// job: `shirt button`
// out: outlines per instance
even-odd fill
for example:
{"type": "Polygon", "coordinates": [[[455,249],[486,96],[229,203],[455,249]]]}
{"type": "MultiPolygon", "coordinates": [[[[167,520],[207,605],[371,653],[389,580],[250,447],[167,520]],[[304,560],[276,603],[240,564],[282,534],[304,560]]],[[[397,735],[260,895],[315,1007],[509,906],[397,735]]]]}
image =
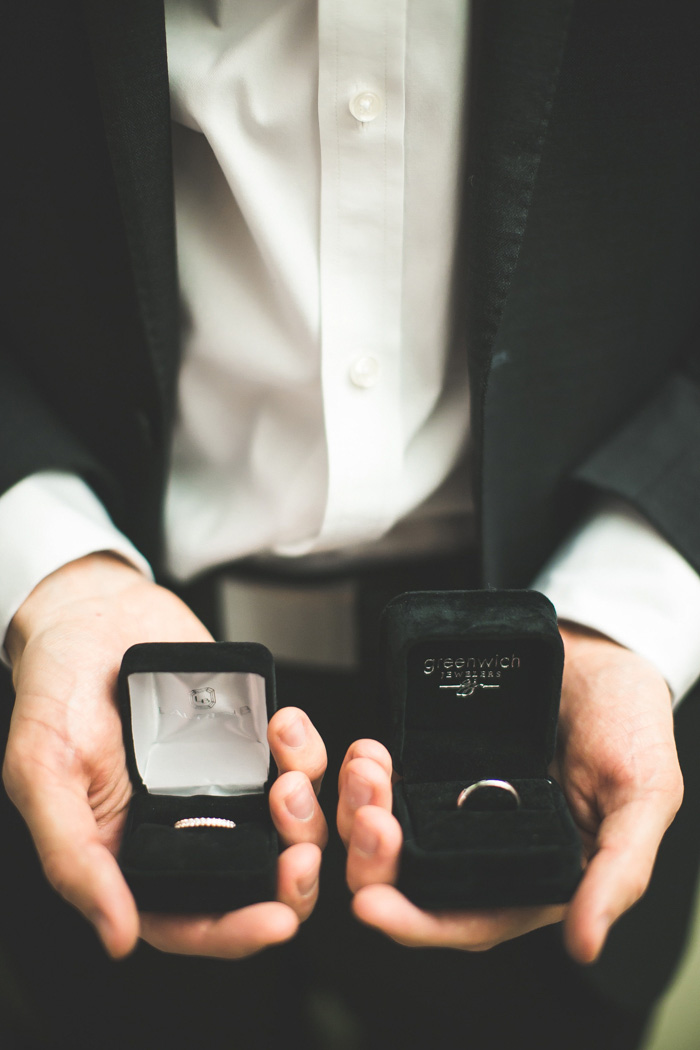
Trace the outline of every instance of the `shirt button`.
{"type": "Polygon", "coordinates": [[[366,91],[357,95],[350,101],[349,106],[350,111],[353,117],[361,122],[369,122],[374,120],[378,115],[381,109],[381,100],[374,92],[366,91]]]}
{"type": "Polygon", "coordinates": [[[353,362],[349,370],[349,376],[353,385],[362,389],[368,389],[375,386],[379,378],[380,372],[380,363],[376,357],[369,355],[362,355],[353,362]]]}

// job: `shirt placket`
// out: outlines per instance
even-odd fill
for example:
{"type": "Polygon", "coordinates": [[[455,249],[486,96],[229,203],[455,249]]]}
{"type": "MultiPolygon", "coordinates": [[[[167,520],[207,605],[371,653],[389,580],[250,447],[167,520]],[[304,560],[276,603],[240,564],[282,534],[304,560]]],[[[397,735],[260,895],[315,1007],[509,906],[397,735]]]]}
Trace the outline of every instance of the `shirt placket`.
{"type": "Polygon", "coordinates": [[[320,257],[321,357],[328,472],[326,508],[316,546],[323,548],[380,536],[393,522],[392,509],[402,461],[400,394],[401,298],[404,202],[404,132],[406,0],[343,3],[339,0],[321,0],[319,7],[319,123],[321,158],[320,257]]]}

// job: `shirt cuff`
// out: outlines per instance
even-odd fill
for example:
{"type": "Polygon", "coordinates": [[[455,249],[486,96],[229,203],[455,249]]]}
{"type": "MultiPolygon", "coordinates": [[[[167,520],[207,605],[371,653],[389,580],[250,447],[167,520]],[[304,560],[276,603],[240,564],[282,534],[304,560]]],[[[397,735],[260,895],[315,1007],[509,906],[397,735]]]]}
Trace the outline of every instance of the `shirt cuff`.
{"type": "MultiPolygon", "coordinates": [[[[109,551],[119,555],[148,577],[153,578],[149,564],[123,534],[117,530],[103,506],[86,483],[73,474],[49,471],[33,474],[19,482],[0,497],[0,639],[4,639],[13,616],[28,595],[41,580],[60,567],[83,556],[100,551],[109,551]]],[[[0,660],[9,666],[9,661],[3,646],[0,650],[0,660]]]]}
{"type": "Polygon", "coordinates": [[[531,585],[546,594],[555,606],[559,619],[571,621],[596,630],[649,660],[663,675],[671,691],[674,705],[678,703],[700,675],[700,649],[697,638],[697,625],[700,621],[700,577],[674,548],[638,513],[622,501],[606,499],[597,512],[584,522],[559,549],[531,585]]]}

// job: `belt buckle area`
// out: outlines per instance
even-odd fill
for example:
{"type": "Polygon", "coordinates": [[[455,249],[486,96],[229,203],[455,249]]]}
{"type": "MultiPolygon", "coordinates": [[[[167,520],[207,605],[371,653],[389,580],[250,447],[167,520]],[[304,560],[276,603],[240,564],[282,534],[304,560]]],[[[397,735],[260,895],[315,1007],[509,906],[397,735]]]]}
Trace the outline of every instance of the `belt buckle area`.
{"type": "Polygon", "coordinates": [[[259,642],[267,646],[278,663],[299,667],[350,672],[358,670],[359,664],[358,599],[359,585],[356,579],[313,581],[303,580],[275,581],[246,579],[224,574],[219,580],[217,589],[222,637],[229,640],[259,642]]]}

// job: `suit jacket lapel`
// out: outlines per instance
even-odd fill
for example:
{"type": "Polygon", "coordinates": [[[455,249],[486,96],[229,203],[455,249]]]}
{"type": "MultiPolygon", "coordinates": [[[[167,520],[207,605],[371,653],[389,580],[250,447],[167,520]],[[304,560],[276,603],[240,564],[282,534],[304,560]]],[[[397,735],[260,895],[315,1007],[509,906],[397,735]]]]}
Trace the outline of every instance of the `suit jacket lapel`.
{"type": "Polygon", "coordinates": [[[484,485],[485,434],[484,422],[490,370],[501,321],[518,260],[540,162],[566,41],[573,0],[539,0],[530,4],[515,0],[477,0],[474,6],[469,146],[467,153],[468,184],[466,190],[468,203],[465,230],[468,246],[468,289],[467,324],[472,396],[472,420],[474,443],[474,485],[486,580],[490,583],[491,543],[486,525],[491,484],[484,485]]]}
{"type": "Polygon", "coordinates": [[[83,0],[84,13],[90,37],[105,128],[126,230],[140,309],[161,400],[161,424],[166,434],[177,368],[178,312],[169,102],[163,0],[83,0]]]}

